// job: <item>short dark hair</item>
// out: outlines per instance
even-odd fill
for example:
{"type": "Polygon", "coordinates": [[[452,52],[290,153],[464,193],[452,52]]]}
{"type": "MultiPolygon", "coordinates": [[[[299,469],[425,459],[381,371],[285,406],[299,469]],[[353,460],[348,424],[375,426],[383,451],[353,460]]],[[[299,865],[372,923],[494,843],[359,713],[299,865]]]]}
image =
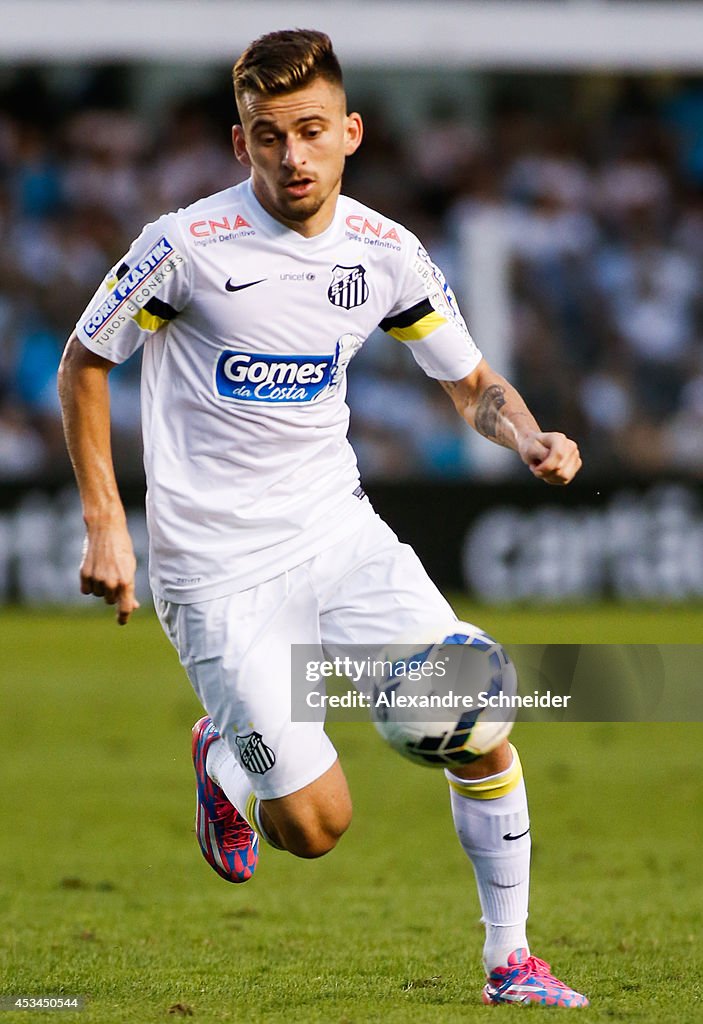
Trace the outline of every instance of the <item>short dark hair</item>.
{"type": "Polygon", "coordinates": [[[314,30],[295,29],[278,31],[266,34],[252,42],[239,58],[233,68],[233,78],[236,101],[247,91],[265,95],[274,95],[288,93],[304,87],[319,77],[343,88],[343,80],[341,68],[330,39],[325,33],[314,30]]]}

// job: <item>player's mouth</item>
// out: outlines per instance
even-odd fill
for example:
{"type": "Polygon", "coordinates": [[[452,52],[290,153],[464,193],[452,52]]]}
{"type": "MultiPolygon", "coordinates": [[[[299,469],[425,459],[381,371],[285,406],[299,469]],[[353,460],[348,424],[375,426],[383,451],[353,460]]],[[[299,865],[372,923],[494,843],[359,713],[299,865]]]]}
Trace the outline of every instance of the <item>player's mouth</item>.
{"type": "Polygon", "coordinates": [[[295,198],[303,198],[310,194],[314,187],[315,181],[310,178],[299,178],[285,183],[284,188],[287,194],[295,198]]]}

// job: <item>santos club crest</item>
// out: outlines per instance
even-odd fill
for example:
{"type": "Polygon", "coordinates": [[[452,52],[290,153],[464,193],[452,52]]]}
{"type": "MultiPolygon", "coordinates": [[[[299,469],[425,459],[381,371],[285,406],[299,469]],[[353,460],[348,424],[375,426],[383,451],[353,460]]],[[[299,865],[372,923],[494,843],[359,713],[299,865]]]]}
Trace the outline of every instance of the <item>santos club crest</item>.
{"type": "Polygon", "coordinates": [[[265,744],[260,733],[255,732],[245,735],[236,735],[235,739],[240,752],[240,757],[243,767],[249,771],[259,774],[263,774],[272,768],[275,762],[275,755],[272,749],[265,744]]]}
{"type": "Polygon", "coordinates": [[[359,306],[367,301],[369,294],[369,288],[365,279],[365,270],[360,264],[352,267],[337,265],[332,270],[332,282],[328,290],[329,301],[334,305],[349,309],[359,306]]]}

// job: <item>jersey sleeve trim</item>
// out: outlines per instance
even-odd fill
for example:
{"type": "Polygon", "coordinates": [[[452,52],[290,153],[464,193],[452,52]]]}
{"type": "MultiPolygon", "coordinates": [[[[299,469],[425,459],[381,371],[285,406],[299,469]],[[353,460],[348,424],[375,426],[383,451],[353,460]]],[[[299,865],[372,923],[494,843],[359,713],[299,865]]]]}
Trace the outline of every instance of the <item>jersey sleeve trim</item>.
{"type": "Polygon", "coordinates": [[[447,323],[446,318],[436,311],[428,299],[424,299],[407,310],[381,321],[380,327],[398,341],[407,342],[422,340],[427,337],[440,327],[447,323]]]}
{"type": "Polygon", "coordinates": [[[134,318],[141,328],[150,332],[154,332],[172,320],[178,315],[178,311],[168,304],[153,296],[134,318]]]}

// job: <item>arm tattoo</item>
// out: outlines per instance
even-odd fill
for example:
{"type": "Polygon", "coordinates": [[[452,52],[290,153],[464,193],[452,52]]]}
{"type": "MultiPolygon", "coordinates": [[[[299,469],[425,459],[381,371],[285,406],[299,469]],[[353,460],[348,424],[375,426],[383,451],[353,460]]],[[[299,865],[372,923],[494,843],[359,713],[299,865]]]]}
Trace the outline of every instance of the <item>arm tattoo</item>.
{"type": "Polygon", "coordinates": [[[477,431],[486,438],[497,439],[498,417],[499,410],[506,404],[505,389],[499,385],[491,385],[483,393],[477,404],[475,418],[475,426],[477,431]]]}

